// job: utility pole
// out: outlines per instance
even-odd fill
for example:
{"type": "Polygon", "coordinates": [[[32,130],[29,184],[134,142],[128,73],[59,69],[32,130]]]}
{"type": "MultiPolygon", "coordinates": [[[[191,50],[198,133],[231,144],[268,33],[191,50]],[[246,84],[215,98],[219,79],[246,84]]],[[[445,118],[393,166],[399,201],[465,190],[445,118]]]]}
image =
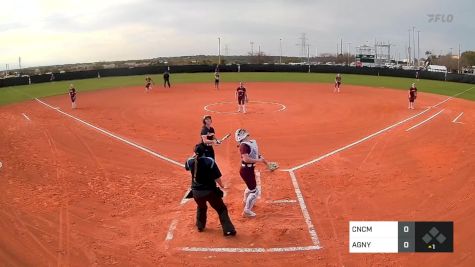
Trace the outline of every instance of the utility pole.
{"type": "Polygon", "coordinates": [[[307,42],[306,33],[302,33],[300,39],[299,37],[300,43],[296,45],[299,46],[300,46],[300,56],[303,61],[306,53],[307,46],[307,42]]]}
{"type": "Polygon", "coordinates": [[[411,58],[411,37],[410,30],[411,32],[410,28],[408,31],[409,35],[408,46],[408,66],[412,63],[411,58]]]}
{"type": "Polygon", "coordinates": [[[415,66],[416,55],[415,42],[415,28],[413,25],[412,29],[413,33],[413,52],[414,66],[415,66]]]}
{"type": "Polygon", "coordinates": [[[258,63],[261,64],[261,49],[259,44],[258,49],[259,49],[258,52],[258,63]]]}
{"type": "Polygon", "coordinates": [[[251,56],[254,56],[253,51],[254,42],[252,41],[250,42],[251,48],[251,56]]]}
{"type": "Polygon", "coordinates": [[[309,74],[310,72],[310,44],[308,44],[307,47],[307,53],[308,69],[309,74]]]}
{"type": "Polygon", "coordinates": [[[418,66],[420,66],[419,61],[421,57],[420,56],[420,32],[422,31],[418,30],[417,33],[418,33],[417,36],[417,47],[418,51],[417,54],[418,62],[418,66]]]}
{"type": "Polygon", "coordinates": [[[282,38],[278,39],[280,40],[280,51],[279,64],[282,64],[282,38]]]}
{"type": "Polygon", "coordinates": [[[350,48],[351,42],[348,42],[347,44],[348,48],[347,61],[347,66],[351,65],[350,64],[350,48]]]}
{"type": "Polygon", "coordinates": [[[458,61],[458,72],[459,74],[462,73],[460,67],[461,50],[461,46],[459,43],[458,61]]]}
{"type": "Polygon", "coordinates": [[[220,50],[221,52],[220,41],[220,37],[218,37],[218,65],[222,64],[221,63],[221,55],[220,50]]]}

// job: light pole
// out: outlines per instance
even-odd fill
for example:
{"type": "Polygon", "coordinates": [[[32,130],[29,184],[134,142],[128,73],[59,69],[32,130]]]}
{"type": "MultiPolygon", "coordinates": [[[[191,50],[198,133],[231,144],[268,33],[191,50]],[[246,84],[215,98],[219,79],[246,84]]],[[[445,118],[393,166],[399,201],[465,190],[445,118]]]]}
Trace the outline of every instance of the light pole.
{"type": "Polygon", "coordinates": [[[254,42],[252,41],[250,42],[251,48],[251,56],[253,56],[253,50],[254,42]]]}
{"type": "Polygon", "coordinates": [[[279,64],[282,64],[282,38],[278,39],[280,40],[280,51],[279,64]]]}

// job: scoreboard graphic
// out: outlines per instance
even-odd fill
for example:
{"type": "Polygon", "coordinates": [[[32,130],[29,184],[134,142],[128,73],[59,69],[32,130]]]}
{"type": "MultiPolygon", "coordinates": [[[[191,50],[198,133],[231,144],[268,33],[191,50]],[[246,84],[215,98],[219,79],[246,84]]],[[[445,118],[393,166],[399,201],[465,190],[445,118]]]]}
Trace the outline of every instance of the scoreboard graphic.
{"type": "Polygon", "coordinates": [[[415,252],[453,252],[453,222],[421,222],[399,221],[350,221],[349,226],[349,249],[350,253],[392,253],[415,252]]]}

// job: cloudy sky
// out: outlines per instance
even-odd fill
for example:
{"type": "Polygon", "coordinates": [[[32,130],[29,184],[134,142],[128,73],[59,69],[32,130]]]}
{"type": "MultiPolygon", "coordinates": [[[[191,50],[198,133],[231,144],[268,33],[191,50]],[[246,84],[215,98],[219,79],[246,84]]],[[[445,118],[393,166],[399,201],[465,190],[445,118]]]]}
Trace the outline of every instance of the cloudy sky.
{"type": "Polygon", "coordinates": [[[448,53],[453,47],[453,54],[457,53],[459,42],[464,50],[475,50],[475,3],[471,0],[401,0],[397,1],[365,0],[239,0],[232,1],[219,0],[14,0],[1,3],[0,20],[0,71],[8,63],[12,69],[18,66],[18,56],[22,57],[22,66],[30,66],[110,60],[137,59],[172,56],[204,54],[218,54],[218,36],[222,39],[222,55],[227,44],[229,54],[245,54],[251,50],[249,42],[254,41],[255,51],[259,46],[266,54],[279,55],[279,39],[282,39],[283,55],[299,56],[299,38],[302,32],[307,34],[312,56],[318,48],[318,53],[335,52],[339,39],[343,38],[345,52],[350,41],[353,53],[355,46],[377,41],[390,41],[393,45],[393,55],[405,58],[405,48],[408,42],[408,29],[414,26],[420,31],[420,51],[430,50],[436,53],[448,53]],[[429,21],[429,14],[440,14],[439,21],[429,21]],[[449,23],[441,21],[443,17],[453,20],[449,23]]]}

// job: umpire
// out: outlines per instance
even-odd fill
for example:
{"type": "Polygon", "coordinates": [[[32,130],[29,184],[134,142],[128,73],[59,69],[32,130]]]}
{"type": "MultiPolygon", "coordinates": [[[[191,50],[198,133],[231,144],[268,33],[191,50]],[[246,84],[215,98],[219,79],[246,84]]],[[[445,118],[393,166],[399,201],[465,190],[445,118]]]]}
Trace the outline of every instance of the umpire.
{"type": "Polygon", "coordinates": [[[215,185],[217,184],[223,189],[221,178],[222,175],[217,165],[213,159],[205,156],[205,150],[206,148],[204,144],[197,144],[194,149],[195,155],[187,160],[185,166],[186,170],[190,171],[192,178],[191,190],[187,198],[193,197],[197,204],[196,225],[199,232],[201,232],[206,228],[207,214],[207,201],[215,211],[216,210],[221,224],[224,236],[236,236],[236,231],[229,217],[227,208],[223,201],[223,191],[215,185]]]}
{"type": "Polygon", "coordinates": [[[170,74],[168,70],[165,70],[164,75],[163,73],[164,85],[165,89],[168,84],[169,89],[171,87],[170,84],[170,74]]]}

